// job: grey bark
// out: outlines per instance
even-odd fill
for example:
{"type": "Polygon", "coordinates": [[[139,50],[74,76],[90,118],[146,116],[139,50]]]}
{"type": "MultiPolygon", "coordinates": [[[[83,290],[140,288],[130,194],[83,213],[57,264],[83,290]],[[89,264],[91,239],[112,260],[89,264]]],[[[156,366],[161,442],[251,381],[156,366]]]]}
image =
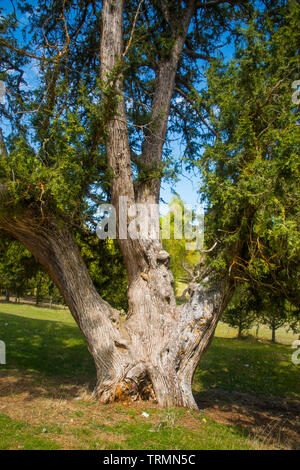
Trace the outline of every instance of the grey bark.
{"type": "MultiPolygon", "coordinates": [[[[190,293],[190,301],[177,308],[173,284],[173,278],[169,266],[169,255],[163,250],[161,240],[118,239],[128,273],[128,297],[129,309],[126,321],[122,322],[119,313],[108,305],[95,290],[72,233],[66,223],[57,221],[54,216],[48,215],[41,222],[39,214],[24,211],[23,216],[14,220],[7,215],[0,220],[0,225],[24,244],[44,267],[60,290],[73,316],[86,339],[89,350],[94,359],[97,372],[97,385],[95,391],[100,401],[108,402],[128,395],[134,399],[140,396],[144,398],[154,397],[161,406],[175,405],[196,408],[191,386],[196,367],[211,341],[219,318],[231,295],[230,283],[223,281],[207,287],[195,285],[190,293]]],[[[108,165],[112,172],[112,200],[118,215],[119,211],[119,196],[127,196],[129,205],[140,201],[148,205],[159,200],[159,177],[134,189],[122,80],[122,67],[123,39],[122,35],[123,1],[104,0],[102,12],[101,67],[101,80],[110,82],[118,96],[116,108],[107,125],[107,137],[106,148],[108,165]],[[116,70],[120,70],[118,77],[111,79],[116,70]]],[[[155,131],[147,137],[140,160],[149,167],[161,164],[163,142],[165,138],[170,104],[177,66],[193,12],[195,2],[191,1],[185,9],[180,27],[174,34],[174,45],[167,60],[161,63],[156,78],[156,89],[153,100],[151,113],[155,131]]],[[[7,154],[0,138],[2,157],[7,154]]],[[[2,187],[2,198],[6,190],[2,187]]]]}
{"type": "Polygon", "coordinates": [[[272,342],[275,343],[276,343],[276,328],[273,324],[271,328],[272,332],[272,342]]]}

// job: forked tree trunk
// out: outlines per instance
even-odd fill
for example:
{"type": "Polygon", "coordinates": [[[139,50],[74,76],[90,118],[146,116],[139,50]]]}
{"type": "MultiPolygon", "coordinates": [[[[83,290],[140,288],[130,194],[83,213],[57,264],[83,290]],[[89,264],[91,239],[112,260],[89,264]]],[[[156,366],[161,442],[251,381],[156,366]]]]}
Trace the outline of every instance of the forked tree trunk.
{"type": "MultiPolygon", "coordinates": [[[[175,405],[196,408],[191,386],[195,368],[213,337],[215,327],[229,297],[230,293],[224,284],[204,290],[200,286],[192,292],[191,301],[177,308],[172,285],[173,281],[168,265],[168,254],[162,250],[156,251],[153,245],[149,251],[149,269],[139,273],[137,269],[129,284],[129,311],[127,320],[123,323],[118,312],[110,307],[96,292],[72,234],[65,226],[60,227],[55,220],[48,220],[42,225],[34,222],[34,217],[2,222],[2,226],[23,243],[44,267],[60,290],[87,342],[88,348],[93,357],[97,372],[97,383],[95,391],[100,401],[105,402],[122,399],[154,398],[160,406],[170,406],[175,405]]],[[[156,248],[160,248],[160,244],[156,241],[156,248]]]]}
{"type": "MultiPolygon", "coordinates": [[[[176,305],[172,275],[169,269],[169,255],[163,251],[160,240],[134,240],[120,238],[119,244],[127,267],[129,312],[124,327],[129,338],[129,354],[136,366],[131,378],[132,384],[139,385],[141,380],[152,385],[157,401],[163,406],[178,405],[196,407],[191,390],[191,384],[196,365],[211,340],[226,297],[224,284],[203,293],[200,288],[194,292],[190,303],[179,308],[176,305]]],[[[127,197],[128,204],[143,203],[146,208],[159,201],[160,178],[137,183],[134,189],[131,167],[131,160],[121,72],[116,79],[116,70],[123,61],[123,1],[105,0],[103,4],[102,19],[101,60],[101,80],[114,89],[118,97],[114,113],[108,123],[106,148],[108,164],[113,174],[112,185],[112,203],[116,210],[118,222],[120,211],[120,197],[127,197]]],[[[145,140],[139,160],[140,164],[151,169],[160,167],[170,105],[178,62],[193,12],[195,2],[191,1],[184,11],[182,21],[174,35],[173,45],[168,57],[162,61],[156,74],[156,82],[151,111],[151,119],[155,125],[155,131],[145,140]]]]}
{"type": "Polygon", "coordinates": [[[142,276],[131,285],[129,291],[132,297],[130,304],[130,317],[126,322],[126,326],[130,334],[134,356],[139,358],[145,366],[147,374],[152,384],[157,401],[162,406],[170,406],[174,405],[190,407],[196,407],[192,392],[192,380],[197,365],[212,339],[218,319],[224,306],[225,296],[224,286],[202,290],[200,286],[191,293],[191,301],[177,308],[170,280],[171,276],[167,267],[162,265],[158,255],[157,266],[149,270],[146,278],[142,276]]]}
{"type": "MultiPolygon", "coordinates": [[[[25,212],[15,220],[3,216],[0,225],[23,243],[44,267],[60,290],[73,316],[85,337],[96,366],[97,374],[96,394],[103,403],[129,396],[133,399],[154,397],[161,406],[175,405],[196,408],[191,386],[195,368],[211,341],[219,318],[231,295],[230,284],[224,281],[208,288],[197,286],[190,294],[190,301],[180,307],[176,305],[172,275],[169,268],[169,256],[162,248],[160,240],[120,238],[119,243],[127,268],[129,310],[127,320],[122,322],[119,313],[108,305],[96,292],[71,231],[64,222],[59,222],[48,213],[42,222],[40,214],[25,212]]],[[[122,33],[123,13],[123,0],[104,0],[102,10],[101,79],[116,90],[118,99],[107,124],[107,136],[106,149],[108,166],[113,174],[111,191],[113,204],[119,217],[120,212],[119,197],[127,197],[128,206],[137,202],[147,205],[159,201],[159,178],[134,186],[133,182],[127,124],[123,92],[122,76],[115,73],[122,63],[123,43],[122,33]]],[[[140,157],[141,164],[151,169],[154,165],[159,169],[162,157],[161,153],[166,131],[169,108],[178,62],[196,2],[190,1],[184,10],[182,22],[174,33],[173,47],[168,58],[164,58],[157,73],[155,93],[153,99],[151,117],[157,131],[149,136],[143,147],[143,153],[140,157]]],[[[0,187],[0,195],[5,193],[5,186],[0,187]]],[[[2,153],[7,158],[7,151],[2,147],[2,153]]]]}

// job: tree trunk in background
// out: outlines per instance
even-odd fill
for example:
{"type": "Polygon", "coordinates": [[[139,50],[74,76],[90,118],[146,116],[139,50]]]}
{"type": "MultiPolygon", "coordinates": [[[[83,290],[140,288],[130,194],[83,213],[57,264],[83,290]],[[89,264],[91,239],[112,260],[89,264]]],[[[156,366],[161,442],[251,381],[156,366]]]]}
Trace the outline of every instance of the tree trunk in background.
{"type": "Polygon", "coordinates": [[[276,328],[273,324],[272,326],[272,342],[275,343],[276,343],[276,328]]]}
{"type": "Polygon", "coordinates": [[[6,289],[5,301],[8,302],[10,301],[10,293],[8,289],[6,289]]]}
{"type": "Polygon", "coordinates": [[[38,284],[36,288],[36,298],[35,305],[38,306],[40,301],[40,285],[38,284]]]}

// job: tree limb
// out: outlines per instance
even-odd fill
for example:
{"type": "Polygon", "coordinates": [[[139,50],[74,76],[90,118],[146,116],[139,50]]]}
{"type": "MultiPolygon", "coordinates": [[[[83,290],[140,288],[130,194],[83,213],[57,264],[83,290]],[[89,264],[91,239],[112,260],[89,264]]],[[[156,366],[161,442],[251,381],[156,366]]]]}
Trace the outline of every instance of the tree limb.
{"type": "MultiPolygon", "coordinates": [[[[174,30],[172,34],[174,42],[168,59],[164,58],[160,63],[156,75],[155,89],[153,98],[151,111],[152,131],[152,135],[147,135],[143,144],[141,162],[146,168],[159,170],[162,162],[162,153],[166,135],[171,100],[174,88],[176,74],[179,60],[184,44],[192,16],[195,10],[195,0],[190,0],[182,13],[182,19],[180,23],[180,29],[174,30]]],[[[159,198],[160,184],[160,177],[155,180],[146,183],[150,188],[151,197],[157,202],[159,198]]],[[[145,192],[142,184],[137,198],[142,202],[145,192]]]]}
{"type": "Polygon", "coordinates": [[[217,137],[218,135],[216,131],[209,125],[196,105],[195,106],[195,102],[190,98],[188,94],[184,92],[181,88],[177,87],[175,87],[174,90],[178,92],[192,107],[196,112],[198,116],[200,121],[217,137]]]}

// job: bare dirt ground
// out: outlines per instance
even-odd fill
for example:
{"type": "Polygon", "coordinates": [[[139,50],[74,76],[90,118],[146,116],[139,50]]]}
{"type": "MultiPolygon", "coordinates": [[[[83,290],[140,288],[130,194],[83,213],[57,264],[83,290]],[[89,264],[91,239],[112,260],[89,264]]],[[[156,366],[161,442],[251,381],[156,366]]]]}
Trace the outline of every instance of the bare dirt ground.
{"type": "Polygon", "coordinates": [[[211,419],[222,424],[231,425],[245,429],[252,435],[261,439],[264,443],[273,445],[277,448],[282,449],[289,449],[300,450],[300,401],[277,397],[257,396],[241,393],[216,390],[210,390],[198,396],[197,400],[199,408],[211,419]]]}
{"type": "MultiPolygon", "coordinates": [[[[67,423],[68,431],[73,427],[80,426],[82,418],[76,415],[78,408],[77,397],[90,402],[89,413],[105,422],[109,415],[109,421],[117,421],[120,415],[116,405],[99,405],[91,400],[91,384],[81,384],[71,383],[70,380],[44,379],[31,373],[22,376],[16,371],[0,372],[0,413],[5,413],[12,419],[27,422],[35,426],[43,422],[59,424],[67,423]]],[[[263,445],[271,449],[295,449],[300,450],[300,401],[274,397],[259,397],[241,393],[211,390],[197,396],[199,408],[204,415],[215,422],[240,428],[248,432],[250,436],[260,440],[263,445]]],[[[196,423],[192,415],[185,414],[183,419],[189,427],[194,428],[196,423]]],[[[137,402],[137,403],[124,403],[125,407],[135,408],[139,411],[145,404],[137,402]]],[[[65,436],[61,436],[62,444],[67,445],[67,439],[75,439],[68,432],[65,436]]],[[[147,408],[156,408],[156,405],[147,403],[147,408]]]]}

